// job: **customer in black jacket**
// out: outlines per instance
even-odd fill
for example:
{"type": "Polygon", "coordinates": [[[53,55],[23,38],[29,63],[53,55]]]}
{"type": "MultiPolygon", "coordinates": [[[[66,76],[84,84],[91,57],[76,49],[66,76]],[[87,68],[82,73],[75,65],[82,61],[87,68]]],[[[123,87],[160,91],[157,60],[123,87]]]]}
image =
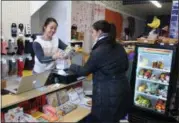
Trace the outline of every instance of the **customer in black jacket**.
{"type": "Polygon", "coordinates": [[[90,55],[90,57],[87,62],[83,67],[73,64],[70,66],[70,70],[74,72],[80,76],[84,76],[93,73],[93,85],[92,108],[92,112],[93,120],[95,119],[95,121],[89,121],[92,123],[94,122],[101,123],[107,122],[105,123],[116,123],[127,114],[128,111],[131,106],[131,92],[128,80],[125,74],[128,68],[128,60],[127,55],[123,47],[119,44],[117,44],[115,40],[116,36],[116,30],[115,25],[111,24],[104,20],[96,21],[93,25],[92,36],[96,41],[94,45],[93,46],[92,51],[90,55]]]}

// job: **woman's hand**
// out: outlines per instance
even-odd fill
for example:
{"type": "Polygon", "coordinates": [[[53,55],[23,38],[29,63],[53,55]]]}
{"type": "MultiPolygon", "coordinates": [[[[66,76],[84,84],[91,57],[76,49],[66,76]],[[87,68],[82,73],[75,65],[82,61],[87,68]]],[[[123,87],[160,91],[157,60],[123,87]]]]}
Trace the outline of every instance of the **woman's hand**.
{"type": "Polygon", "coordinates": [[[62,53],[59,52],[59,50],[57,50],[52,57],[54,60],[58,59],[62,59],[64,57],[62,53]]]}

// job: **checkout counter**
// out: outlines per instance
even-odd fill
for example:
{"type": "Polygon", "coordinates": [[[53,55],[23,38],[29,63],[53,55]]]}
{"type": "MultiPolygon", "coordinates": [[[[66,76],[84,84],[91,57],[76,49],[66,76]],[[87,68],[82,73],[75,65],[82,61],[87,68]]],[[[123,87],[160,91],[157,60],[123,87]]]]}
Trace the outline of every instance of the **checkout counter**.
{"type": "MultiPolygon", "coordinates": [[[[63,77],[59,76],[57,72],[52,72],[52,76],[56,76],[54,77],[60,79],[60,80],[58,80],[60,84],[56,84],[56,83],[44,86],[44,87],[39,88],[29,91],[17,95],[11,94],[6,94],[2,96],[1,105],[1,114],[12,108],[18,107],[20,103],[21,104],[22,104],[27,101],[30,100],[55,92],[56,92],[63,89],[68,89],[76,87],[82,86],[83,80],[77,80],[77,77],[75,80],[75,76],[72,74],[68,75],[70,76],[63,77]],[[66,80],[64,79],[68,80],[67,82],[63,81],[63,83],[61,80],[66,80]],[[69,78],[72,77],[72,79],[69,78]]],[[[62,121],[59,122],[78,122],[82,120],[86,117],[91,113],[91,109],[89,107],[87,108],[84,107],[79,105],[76,109],[69,113],[64,116],[63,117],[62,121]]],[[[50,78],[49,79],[50,81],[50,78]]]]}

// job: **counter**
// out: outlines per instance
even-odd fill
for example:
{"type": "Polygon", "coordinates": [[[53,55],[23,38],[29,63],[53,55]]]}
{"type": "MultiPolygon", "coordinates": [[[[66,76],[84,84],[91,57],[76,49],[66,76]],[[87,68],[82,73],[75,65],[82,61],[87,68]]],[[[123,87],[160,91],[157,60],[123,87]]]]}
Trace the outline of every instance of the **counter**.
{"type": "MultiPolygon", "coordinates": [[[[13,105],[17,104],[24,101],[29,100],[33,98],[47,94],[52,92],[57,91],[61,89],[75,85],[80,83],[82,81],[78,81],[67,85],[65,84],[60,84],[58,87],[57,84],[53,84],[45,87],[43,87],[26,92],[16,95],[12,94],[8,94],[3,96],[2,97],[1,103],[2,101],[1,109],[6,108],[13,105]]],[[[91,110],[89,108],[85,108],[81,106],[78,106],[78,108],[64,116],[62,122],[77,122],[83,119],[91,113],[91,110]]]]}

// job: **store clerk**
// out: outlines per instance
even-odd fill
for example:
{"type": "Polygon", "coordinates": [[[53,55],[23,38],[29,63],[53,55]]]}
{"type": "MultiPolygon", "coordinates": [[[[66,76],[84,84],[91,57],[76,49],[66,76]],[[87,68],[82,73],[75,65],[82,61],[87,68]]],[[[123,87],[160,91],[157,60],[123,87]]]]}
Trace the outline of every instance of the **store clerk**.
{"type": "Polygon", "coordinates": [[[58,59],[62,58],[62,56],[59,51],[58,49],[62,49],[63,50],[68,46],[65,44],[60,40],[56,37],[54,37],[55,32],[56,34],[56,30],[58,26],[58,25],[57,21],[53,18],[47,18],[44,24],[43,29],[43,35],[37,37],[33,44],[33,49],[35,53],[35,64],[33,70],[33,74],[38,73],[40,73],[50,69],[53,69],[55,66],[55,60],[58,59]]]}

